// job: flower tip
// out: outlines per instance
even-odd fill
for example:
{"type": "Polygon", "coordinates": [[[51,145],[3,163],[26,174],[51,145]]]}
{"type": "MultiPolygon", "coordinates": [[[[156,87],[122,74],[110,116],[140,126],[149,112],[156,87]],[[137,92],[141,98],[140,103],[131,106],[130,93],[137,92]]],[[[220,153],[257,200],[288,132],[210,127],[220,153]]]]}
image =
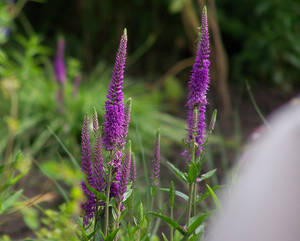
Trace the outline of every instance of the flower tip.
{"type": "Polygon", "coordinates": [[[207,9],[206,4],[203,8],[203,12],[206,16],[207,14],[207,9]]]}
{"type": "Polygon", "coordinates": [[[157,140],[160,140],[160,129],[158,129],[156,135],[157,140]]]}
{"type": "Polygon", "coordinates": [[[127,28],[124,28],[123,32],[123,36],[127,38],[127,28]]]}

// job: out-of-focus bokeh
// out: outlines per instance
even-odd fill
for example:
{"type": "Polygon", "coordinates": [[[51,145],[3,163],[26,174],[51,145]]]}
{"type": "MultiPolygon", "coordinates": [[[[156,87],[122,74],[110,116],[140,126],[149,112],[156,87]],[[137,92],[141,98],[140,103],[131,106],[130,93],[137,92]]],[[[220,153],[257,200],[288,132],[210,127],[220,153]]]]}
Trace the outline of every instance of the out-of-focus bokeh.
{"type": "MultiPolygon", "coordinates": [[[[79,215],[80,209],[77,205],[82,198],[78,184],[81,178],[78,168],[80,161],[80,130],[84,115],[92,113],[95,106],[102,120],[107,89],[120,36],[126,26],[128,33],[128,58],[125,76],[125,98],[133,97],[133,115],[129,133],[136,156],[140,186],[149,184],[148,174],[155,131],[160,127],[162,138],[162,163],[169,160],[183,168],[181,144],[186,135],[186,101],[187,87],[199,33],[201,10],[205,2],[208,9],[211,45],[211,86],[209,92],[208,123],[214,107],[218,109],[218,117],[216,129],[207,148],[205,169],[217,168],[217,175],[212,178],[213,185],[219,184],[244,147],[245,140],[258,136],[267,116],[274,110],[298,94],[300,87],[300,2],[292,0],[254,0],[250,1],[210,0],[139,0],[121,1],[75,0],[71,1],[51,0],[0,0],[0,235],[8,235],[15,239],[34,236],[51,240],[76,240],[75,231],[78,227],[68,218],[79,215]],[[65,81],[57,79],[54,63],[59,54],[58,45],[61,41],[65,44],[62,59],[65,64],[65,81]],[[61,216],[61,222],[53,224],[52,220],[61,216]]],[[[163,164],[161,176],[173,175],[163,164]]],[[[140,187],[138,196],[143,197],[144,191],[140,187]]],[[[168,183],[168,178],[162,178],[162,184],[168,183]]],[[[9,240],[7,236],[3,236],[3,240],[9,240]]]]}

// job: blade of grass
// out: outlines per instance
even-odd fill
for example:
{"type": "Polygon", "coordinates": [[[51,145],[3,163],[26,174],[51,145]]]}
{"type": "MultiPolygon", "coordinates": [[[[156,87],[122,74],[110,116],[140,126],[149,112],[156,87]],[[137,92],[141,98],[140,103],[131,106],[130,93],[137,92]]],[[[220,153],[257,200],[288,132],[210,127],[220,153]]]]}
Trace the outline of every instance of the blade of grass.
{"type": "Polygon", "coordinates": [[[245,82],[247,91],[249,95],[251,101],[257,113],[265,125],[265,126],[269,127],[269,123],[268,122],[262,113],[256,102],[256,101],[251,90],[251,88],[247,80],[245,82]]]}
{"type": "Polygon", "coordinates": [[[42,166],[41,166],[35,161],[34,160],[35,165],[39,168],[44,175],[52,181],[57,188],[59,192],[62,196],[66,202],[69,202],[69,198],[66,191],[63,188],[54,178],[47,174],[47,173],[42,166]]]}
{"type": "Polygon", "coordinates": [[[51,127],[48,126],[48,129],[50,132],[56,139],[62,147],[66,153],[67,153],[71,160],[74,166],[75,167],[79,169],[80,169],[80,167],[76,159],[75,158],[70,152],[60,139],[54,132],[51,128],[51,127]]]}

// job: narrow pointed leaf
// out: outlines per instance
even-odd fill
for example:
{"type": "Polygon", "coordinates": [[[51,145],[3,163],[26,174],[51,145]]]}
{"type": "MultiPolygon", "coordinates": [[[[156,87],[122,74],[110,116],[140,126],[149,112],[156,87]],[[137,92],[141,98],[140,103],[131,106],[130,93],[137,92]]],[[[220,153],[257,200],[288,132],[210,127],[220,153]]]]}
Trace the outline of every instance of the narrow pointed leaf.
{"type": "Polygon", "coordinates": [[[215,173],[217,169],[214,169],[210,171],[202,175],[201,174],[200,181],[199,182],[203,181],[213,176],[215,173]]]}
{"type": "Polygon", "coordinates": [[[163,239],[164,241],[168,241],[168,240],[164,233],[162,233],[163,239]]]}
{"type": "Polygon", "coordinates": [[[214,202],[217,207],[218,208],[220,209],[221,208],[221,204],[217,196],[211,187],[207,184],[206,185],[206,186],[209,192],[212,197],[214,202]]]}
{"type": "Polygon", "coordinates": [[[89,191],[90,191],[98,198],[103,201],[106,201],[106,197],[104,193],[98,191],[89,185],[88,182],[85,182],[86,185],[89,191]]]}
{"type": "Polygon", "coordinates": [[[119,228],[117,229],[112,231],[104,240],[107,241],[113,241],[115,237],[119,230],[119,228]]]}
{"type": "Polygon", "coordinates": [[[192,234],[205,220],[209,215],[209,213],[205,213],[198,215],[196,218],[195,217],[189,226],[188,229],[188,234],[192,234]]]}
{"type": "MultiPolygon", "coordinates": [[[[188,201],[188,199],[189,199],[187,195],[181,192],[176,190],[175,193],[176,196],[180,197],[186,201],[188,201]]],[[[160,188],[160,190],[166,192],[170,192],[170,188],[160,188]]]]}
{"type": "Polygon", "coordinates": [[[159,213],[154,212],[150,212],[150,214],[158,217],[176,229],[181,233],[184,235],[186,234],[186,231],[174,220],[173,220],[170,218],[166,216],[159,213]]]}
{"type": "MultiPolygon", "coordinates": [[[[205,192],[201,195],[197,197],[197,201],[196,202],[198,203],[204,200],[210,196],[211,195],[208,189],[206,192],[205,192]]],[[[215,185],[217,186],[213,186],[212,189],[214,192],[218,190],[224,186],[225,185],[215,185]]]]}
{"type": "Polygon", "coordinates": [[[172,164],[171,163],[167,161],[167,163],[169,167],[174,173],[177,177],[179,177],[182,181],[187,182],[187,179],[184,173],[182,172],[172,164]]]}

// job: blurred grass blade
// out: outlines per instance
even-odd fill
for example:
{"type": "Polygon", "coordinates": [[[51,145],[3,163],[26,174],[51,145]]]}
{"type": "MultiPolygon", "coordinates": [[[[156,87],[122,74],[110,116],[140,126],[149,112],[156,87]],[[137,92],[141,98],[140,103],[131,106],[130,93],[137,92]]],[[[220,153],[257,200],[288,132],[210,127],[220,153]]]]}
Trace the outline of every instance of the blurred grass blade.
{"type": "Polygon", "coordinates": [[[67,202],[69,202],[69,198],[66,191],[63,188],[54,178],[49,175],[48,174],[41,165],[40,165],[36,162],[34,162],[44,175],[50,179],[55,185],[57,188],[59,192],[65,200],[67,202]]]}
{"type": "Polygon", "coordinates": [[[76,159],[75,158],[70,152],[60,139],[53,131],[49,126],[48,129],[50,132],[56,139],[62,147],[66,153],[67,153],[71,160],[73,164],[76,168],[81,169],[76,159]]]}
{"type": "Polygon", "coordinates": [[[268,122],[262,113],[256,102],[252,92],[251,89],[251,88],[247,80],[245,82],[247,91],[249,95],[251,101],[256,111],[261,119],[265,125],[265,126],[269,127],[269,123],[268,122]]]}

